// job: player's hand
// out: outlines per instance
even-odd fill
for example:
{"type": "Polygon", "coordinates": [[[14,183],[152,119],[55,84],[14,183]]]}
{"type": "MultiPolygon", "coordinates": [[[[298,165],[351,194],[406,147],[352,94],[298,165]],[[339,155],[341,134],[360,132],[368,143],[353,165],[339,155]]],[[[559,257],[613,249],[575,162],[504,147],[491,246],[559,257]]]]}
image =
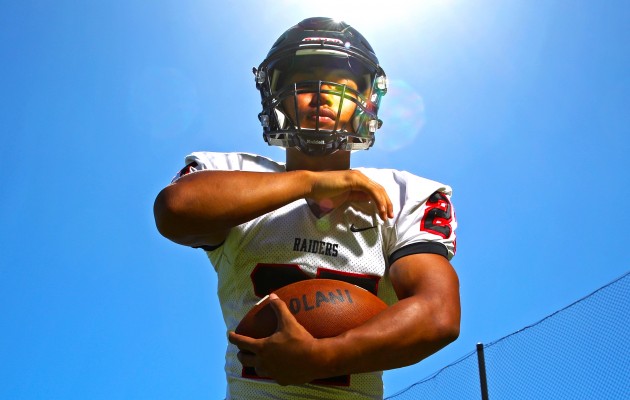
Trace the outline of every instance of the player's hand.
{"type": "Polygon", "coordinates": [[[336,206],[347,200],[356,201],[370,201],[374,203],[380,217],[383,221],[394,217],[392,203],[384,187],[368,178],[366,175],[356,170],[344,170],[342,171],[334,171],[312,172],[311,192],[307,194],[306,198],[311,199],[320,204],[330,202],[332,206],[336,206]]]}
{"type": "Polygon", "coordinates": [[[284,302],[272,293],[269,299],[278,319],[278,329],[273,335],[262,339],[256,339],[230,332],[228,340],[239,348],[238,358],[244,367],[254,367],[258,376],[271,378],[281,385],[299,384],[306,383],[318,378],[313,372],[318,370],[316,356],[314,349],[317,340],[301,325],[297,321],[284,302]]]}

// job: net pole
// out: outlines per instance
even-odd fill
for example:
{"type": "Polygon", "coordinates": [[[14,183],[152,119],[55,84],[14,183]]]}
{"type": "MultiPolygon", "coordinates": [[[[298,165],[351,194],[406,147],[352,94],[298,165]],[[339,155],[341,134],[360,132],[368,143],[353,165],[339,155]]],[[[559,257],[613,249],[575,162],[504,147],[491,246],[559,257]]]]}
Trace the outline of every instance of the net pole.
{"type": "Polygon", "coordinates": [[[482,343],[477,343],[476,347],[478,360],[479,372],[480,383],[481,395],[482,400],[489,400],[487,382],[485,361],[484,352],[484,347],[482,343]]]}

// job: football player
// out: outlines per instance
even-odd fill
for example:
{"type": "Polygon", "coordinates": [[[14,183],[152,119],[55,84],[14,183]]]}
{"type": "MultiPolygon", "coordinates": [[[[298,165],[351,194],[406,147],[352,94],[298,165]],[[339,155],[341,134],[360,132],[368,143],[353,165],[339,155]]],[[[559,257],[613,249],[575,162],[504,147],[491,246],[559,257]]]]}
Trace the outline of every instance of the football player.
{"type": "Polygon", "coordinates": [[[381,124],[378,115],[379,104],[388,87],[386,77],[371,46],[359,32],[345,23],[326,18],[309,18],[288,29],[274,44],[265,60],[254,71],[256,87],[261,93],[262,107],[259,117],[267,144],[286,148],[286,162],[278,162],[254,154],[199,152],[190,154],[172,183],[158,194],[154,208],[157,227],[164,236],[177,243],[205,250],[218,276],[218,294],[230,341],[226,354],[227,398],[241,399],[352,398],[378,399],[383,397],[382,371],[414,364],[432,354],[457,338],[460,324],[459,280],[449,260],[454,256],[456,221],[449,186],[394,169],[350,168],[351,151],[369,149],[381,124]],[[340,279],[359,285],[383,299],[390,307],[366,323],[334,338],[315,339],[303,328],[273,291],[291,282],[315,278],[340,279]],[[262,297],[269,295],[279,319],[278,332],[267,338],[255,339],[233,333],[240,320],[262,297]]]}

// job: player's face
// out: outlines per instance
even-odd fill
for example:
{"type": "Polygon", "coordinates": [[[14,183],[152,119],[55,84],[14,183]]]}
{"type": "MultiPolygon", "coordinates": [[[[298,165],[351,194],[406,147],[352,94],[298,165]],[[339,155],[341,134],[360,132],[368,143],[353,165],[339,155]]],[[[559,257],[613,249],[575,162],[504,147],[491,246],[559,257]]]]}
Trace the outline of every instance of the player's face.
{"type": "MultiPolygon", "coordinates": [[[[334,129],[336,123],[339,130],[353,131],[350,121],[354,113],[356,105],[352,100],[347,98],[342,100],[341,96],[331,93],[317,93],[317,84],[313,88],[314,93],[304,93],[296,95],[297,101],[291,96],[283,101],[283,107],[291,121],[303,128],[315,128],[319,119],[319,129],[334,129]],[[340,103],[342,112],[338,115],[340,103]]],[[[357,84],[348,71],[341,69],[312,68],[307,70],[294,73],[288,78],[287,83],[292,83],[306,81],[326,81],[345,85],[350,89],[358,90],[357,84]]],[[[322,84],[321,91],[332,90],[339,91],[340,89],[333,85],[322,84]]]]}

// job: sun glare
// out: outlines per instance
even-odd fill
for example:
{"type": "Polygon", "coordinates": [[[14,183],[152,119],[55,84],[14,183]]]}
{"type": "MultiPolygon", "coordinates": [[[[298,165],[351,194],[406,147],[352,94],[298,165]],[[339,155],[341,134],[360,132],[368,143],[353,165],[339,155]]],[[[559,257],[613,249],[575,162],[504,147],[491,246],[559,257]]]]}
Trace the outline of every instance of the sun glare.
{"type": "Polygon", "coordinates": [[[440,9],[452,3],[456,0],[389,0],[385,2],[381,0],[321,0],[317,2],[305,2],[301,0],[284,0],[279,3],[284,10],[292,10],[301,16],[325,16],[348,22],[355,26],[375,26],[381,29],[389,30],[398,28],[402,24],[414,18],[425,19],[440,9]]]}

